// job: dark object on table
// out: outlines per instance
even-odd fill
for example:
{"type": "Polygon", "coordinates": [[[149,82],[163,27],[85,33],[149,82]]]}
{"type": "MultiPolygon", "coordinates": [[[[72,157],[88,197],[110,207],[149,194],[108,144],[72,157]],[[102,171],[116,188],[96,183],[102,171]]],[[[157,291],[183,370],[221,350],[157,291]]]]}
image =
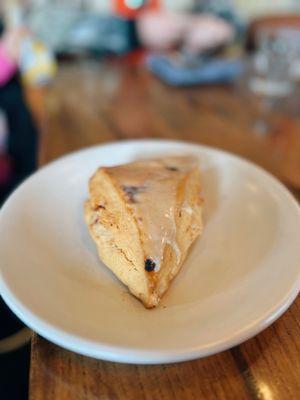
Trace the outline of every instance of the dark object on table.
{"type": "Polygon", "coordinates": [[[37,149],[37,133],[31,116],[26,106],[23,96],[21,87],[17,76],[5,86],[0,89],[0,108],[5,112],[8,122],[9,131],[7,149],[8,147],[8,155],[11,159],[13,168],[12,177],[6,185],[0,187],[0,205],[15,187],[20,183],[35,170],[37,165],[36,161],[37,149]]]}
{"type": "Polygon", "coordinates": [[[28,396],[29,364],[30,348],[29,340],[30,334],[28,329],[24,327],[22,323],[15,317],[4,303],[0,296],[0,396],[1,400],[26,400],[28,396]]]}
{"type": "Polygon", "coordinates": [[[30,345],[29,343],[25,346],[24,346],[13,352],[7,353],[3,355],[0,355],[0,372],[1,376],[0,381],[0,392],[1,400],[27,400],[28,398],[29,365],[30,351],[30,345]]]}
{"type": "Polygon", "coordinates": [[[202,57],[197,60],[189,61],[179,60],[163,55],[150,55],[147,62],[149,68],[154,74],[167,83],[174,86],[183,86],[201,84],[207,84],[230,83],[242,72],[242,64],[240,60],[223,59],[202,57]]]}

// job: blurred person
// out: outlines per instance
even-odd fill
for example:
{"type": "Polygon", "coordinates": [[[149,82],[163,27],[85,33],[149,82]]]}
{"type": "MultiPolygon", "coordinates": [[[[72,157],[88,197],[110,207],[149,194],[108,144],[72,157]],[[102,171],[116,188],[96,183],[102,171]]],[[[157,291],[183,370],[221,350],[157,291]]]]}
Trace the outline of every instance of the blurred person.
{"type": "Polygon", "coordinates": [[[14,187],[35,170],[36,166],[37,134],[29,111],[25,103],[18,73],[19,61],[21,45],[24,35],[24,28],[5,29],[2,23],[2,31],[0,39],[0,107],[2,118],[2,131],[7,130],[6,135],[2,134],[2,144],[0,148],[0,153],[2,156],[6,153],[9,157],[10,161],[10,175],[5,179],[0,180],[0,204],[14,187]]]}
{"type": "MultiPolygon", "coordinates": [[[[19,61],[21,44],[24,36],[24,28],[6,28],[2,19],[0,32],[0,207],[9,194],[29,175],[36,170],[37,138],[37,132],[30,113],[25,102],[19,74],[19,61]]],[[[10,311],[0,298],[0,398],[4,400],[27,400],[28,392],[29,354],[30,350],[29,343],[31,333],[10,311]]]]}

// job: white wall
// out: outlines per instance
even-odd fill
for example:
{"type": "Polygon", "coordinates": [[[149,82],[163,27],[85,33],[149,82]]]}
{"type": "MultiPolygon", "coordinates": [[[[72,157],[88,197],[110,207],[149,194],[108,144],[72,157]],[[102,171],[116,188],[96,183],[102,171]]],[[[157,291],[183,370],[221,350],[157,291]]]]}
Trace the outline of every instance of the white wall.
{"type": "Polygon", "coordinates": [[[232,0],[233,5],[239,15],[246,19],[249,19],[268,14],[287,13],[289,12],[300,11],[300,0],[232,0]]]}

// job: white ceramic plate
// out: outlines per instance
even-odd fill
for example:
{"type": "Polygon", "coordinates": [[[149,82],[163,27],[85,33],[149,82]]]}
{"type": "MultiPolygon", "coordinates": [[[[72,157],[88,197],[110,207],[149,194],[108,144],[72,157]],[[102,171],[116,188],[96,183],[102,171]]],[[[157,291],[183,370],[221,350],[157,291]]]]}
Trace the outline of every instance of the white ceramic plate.
{"type": "Polygon", "coordinates": [[[177,142],[148,140],[123,142],[90,148],[67,156],[43,168],[23,184],[10,198],[1,210],[0,225],[1,295],[14,312],[31,328],[51,341],[73,351],[101,359],[132,363],[162,363],[180,361],[206,356],[231,347],[260,332],[281,315],[294,300],[299,290],[300,242],[300,214],[298,204],[280,183],[261,169],[235,156],[205,147],[177,142]],[[87,181],[99,165],[113,165],[141,158],[178,153],[192,153],[198,156],[202,172],[205,203],[205,229],[202,238],[197,241],[181,271],[157,309],[146,310],[99,260],[83,219],[83,203],[87,196],[87,181]]]}

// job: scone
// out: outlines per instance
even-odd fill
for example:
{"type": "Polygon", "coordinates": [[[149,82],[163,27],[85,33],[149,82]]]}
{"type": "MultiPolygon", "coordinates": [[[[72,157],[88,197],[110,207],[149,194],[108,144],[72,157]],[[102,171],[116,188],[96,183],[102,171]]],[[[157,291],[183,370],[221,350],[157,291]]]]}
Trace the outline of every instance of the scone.
{"type": "Polygon", "coordinates": [[[98,169],[89,182],[89,198],[85,204],[85,217],[90,233],[96,244],[99,256],[102,260],[129,289],[132,294],[142,301],[145,307],[151,308],[156,306],[183,264],[191,245],[202,231],[202,203],[200,195],[200,174],[197,161],[191,157],[165,157],[167,158],[138,161],[123,165],[112,167],[103,167],[98,169]]]}

